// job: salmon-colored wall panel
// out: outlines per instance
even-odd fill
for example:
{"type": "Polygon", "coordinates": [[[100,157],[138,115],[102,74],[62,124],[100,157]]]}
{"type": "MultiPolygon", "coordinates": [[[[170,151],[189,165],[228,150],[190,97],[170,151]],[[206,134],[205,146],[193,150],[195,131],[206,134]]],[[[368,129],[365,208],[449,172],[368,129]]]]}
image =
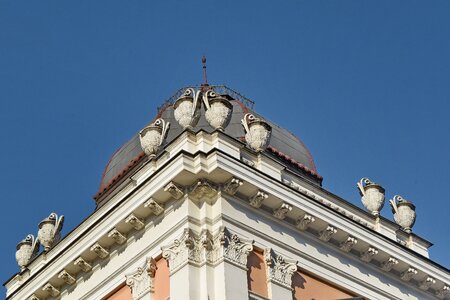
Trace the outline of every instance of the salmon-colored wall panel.
{"type": "Polygon", "coordinates": [[[105,300],[132,300],[132,298],[131,289],[126,285],[123,286],[111,295],[104,299],[105,300]]]}
{"type": "Polygon", "coordinates": [[[293,274],[292,281],[294,289],[294,300],[310,300],[312,299],[317,300],[343,299],[356,296],[324,281],[319,279],[300,271],[293,274]]]}
{"type": "Polygon", "coordinates": [[[268,297],[267,280],[267,274],[265,262],[262,253],[254,251],[249,254],[247,261],[248,272],[247,273],[248,285],[248,289],[254,293],[264,297],[268,297]]]}
{"type": "Polygon", "coordinates": [[[155,274],[154,283],[154,299],[157,300],[166,300],[170,295],[170,274],[167,262],[165,259],[161,258],[156,263],[157,269],[155,274]]]}

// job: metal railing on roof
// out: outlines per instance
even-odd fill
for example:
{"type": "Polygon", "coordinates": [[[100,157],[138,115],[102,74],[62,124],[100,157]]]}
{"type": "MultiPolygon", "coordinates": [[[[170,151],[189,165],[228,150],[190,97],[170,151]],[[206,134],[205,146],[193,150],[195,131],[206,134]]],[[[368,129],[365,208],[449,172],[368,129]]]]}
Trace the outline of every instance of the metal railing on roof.
{"type": "MultiPolygon", "coordinates": [[[[255,102],[239,93],[224,85],[209,85],[208,88],[213,90],[217,93],[221,95],[227,95],[234,99],[242,102],[243,104],[251,109],[253,109],[255,102]]],[[[204,86],[195,85],[193,86],[186,86],[181,88],[177,90],[175,94],[165,101],[157,108],[159,112],[164,108],[170,105],[174,104],[177,99],[182,96],[186,89],[190,88],[199,89],[204,88],[204,86]]]]}

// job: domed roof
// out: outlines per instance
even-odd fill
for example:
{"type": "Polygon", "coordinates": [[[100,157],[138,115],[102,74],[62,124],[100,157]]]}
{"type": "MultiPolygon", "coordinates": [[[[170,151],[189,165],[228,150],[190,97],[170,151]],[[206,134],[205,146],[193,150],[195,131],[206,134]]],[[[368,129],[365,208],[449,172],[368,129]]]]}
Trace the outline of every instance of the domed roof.
{"type": "MultiPolygon", "coordinates": [[[[215,91],[228,99],[233,106],[232,116],[229,125],[225,128],[224,133],[242,142],[245,141],[245,132],[241,122],[245,114],[250,113],[257,117],[262,119],[268,123],[272,128],[272,132],[269,144],[265,152],[286,164],[292,169],[306,176],[317,184],[321,184],[322,178],[317,172],[312,156],[302,141],[290,132],[258,114],[248,107],[253,103],[241,95],[226,87],[222,86],[211,86],[215,91]],[[247,106],[243,103],[246,102],[247,106]]],[[[94,198],[96,198],[102,194],[112,185],[116,182],[145,156],[140,144],[139,134],[137,132],[134,137],[121,147],[113,154],[104,171],[100,185],[100,190],[94,198]]],[[[174,118],[174,112],[173,103],[187,88],[182,88],[170,99],[163,104],[160,108],[156,118],[161,118],[170,123],[170,127],[164,144],[168,144],[183,132],[183,129],[174,118]]],[[[205,109],[202,105],[201,114],[198,124],[192,129],[196,132],[203,130],[207,132],[213,132],[214,130],[208,123],[205,118],[205,109]]]]}

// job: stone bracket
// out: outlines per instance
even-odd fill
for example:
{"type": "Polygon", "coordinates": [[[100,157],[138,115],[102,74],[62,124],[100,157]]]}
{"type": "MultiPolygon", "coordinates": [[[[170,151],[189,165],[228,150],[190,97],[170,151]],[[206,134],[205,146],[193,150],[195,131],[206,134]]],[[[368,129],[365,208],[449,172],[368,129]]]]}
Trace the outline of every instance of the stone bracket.
{"type": "Polygon", "coordinates": [[[144,221],[135,215],[134,214],[130,214],[125,220],[125,224],[126,223],[130,225],[136,230],[138,231],[144,228],[144,221]]]}
{"type": "Polygon", "coordinates": [[[144,203],[144,207],[149,209],[154,215],[159,215],[164,212],[164,206],[163,204],[159,204],[154,200],[151,198],[144,203]]]}

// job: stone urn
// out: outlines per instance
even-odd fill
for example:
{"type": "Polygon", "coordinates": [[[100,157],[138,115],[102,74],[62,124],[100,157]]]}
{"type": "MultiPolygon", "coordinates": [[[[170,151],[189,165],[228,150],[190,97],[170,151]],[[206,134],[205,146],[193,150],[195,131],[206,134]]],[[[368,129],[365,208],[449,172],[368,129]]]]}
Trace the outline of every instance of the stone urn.
{"type": "Polygon", "coordinates": [[[22,272],[24,270],[33,257],[37,254],[39,247],[39,243],[38,239],[35,239],[33,235],[30,234],[26,236],[26,238],[19,242],[16,247],[16,260],[22,272]]]}
{"type": "Polygon", "coordinates": [[[394,214],[394,219],[397,224],[407,233],[411,233],[413,225],[414,225],[416,217],[415,209],[415,205],[396,194],[390,202],[390,205],[392,209],[392,213],[394,214]]]}
{"type": "Polygon", "coordinates": [[[271,134],[271,128],[269,124],[263,120],[254,116],[254,115],[247,113],[241,121],[245,131],[245,139],[248,146],[252,149],[258,152],[265,150],[270,140],[271,134]]]}
{"type": "Polygon", "coordinates": [[[55,213],[51,213],[49,217],[41,221],[39,224],[38,238],[40,243],[44,246],[44,251],[49,251],[54,244],[60,240],[60,236],[61,230],[63,226],[64,220],[64,216],[59,216],[55,213]]]}
{"type": "Polygon", "coordinates": [[[166,122],[162,119],[158,119],[146,127],[139,132],[139,135],[141,146],[146,155],[151,157],[155,156],[163,142],[166,137],[168,130],[170,126],[170,122],[166,122]]]}
{"type": "Polygon", "coordinates": [[[371,181],[367,178],[362,178],[357,184],[357,186],[361,196],[361,200],[365,208],[373,215],[377,217],[379,216],[380,212],[384,205],[385,197],[385,189],[378,184],[371,181]]]}
{"type": "Polygon", "coordinates": [[[206,109],[205,113],[205,117],[210,126],[215,129],[223,131],[225,127],[229,124],[231,117],[233,109],[233,105],[226,98],[216,94],[213,90],[207,90],[203,95],[203,101],[206,109]]]}
{"type": "Polygon", "coordinates": [[[199,102],[200,91],[196,91],[192,88],[188,88],[182,96],[175,101],[174,106],[174,116],[177,122],[184,128],[192,128],[196,126],[200,117],[200,110],[201,102],[199,102]]]}

